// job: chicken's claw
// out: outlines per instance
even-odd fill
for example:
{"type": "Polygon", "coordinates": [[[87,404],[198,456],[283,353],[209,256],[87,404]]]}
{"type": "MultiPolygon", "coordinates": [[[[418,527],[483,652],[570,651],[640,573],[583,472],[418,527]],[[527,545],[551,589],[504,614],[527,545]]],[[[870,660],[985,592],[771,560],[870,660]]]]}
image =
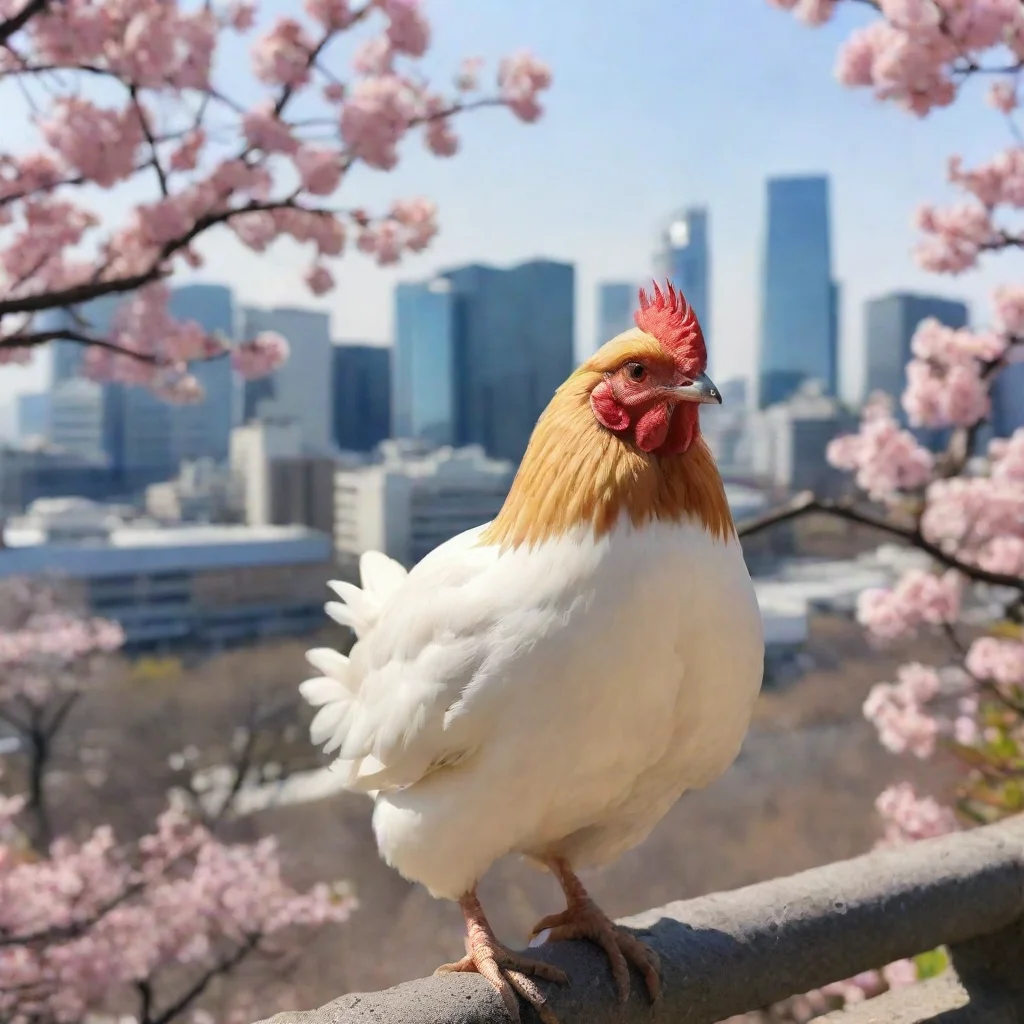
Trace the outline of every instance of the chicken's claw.
{"type": "Polygon", "coordinates": [[[623,1003],[628,999],[630,988],[629,964],[636,966],[643,975],[652,1003],[660,997],[660,960],[654,950],[629,931],[611,921],[590,898],[574,900],[565,911],[544,917],[532,930],[531,939],[547,932],[542,942],[582,939],[590,940],[601,947],[608,956],[620,999],[623,1003]]]}
{"type": "Polygon", "coordinates": [[[496,989],[513,1021],[519,1024],[521,1018],[516,992],[534,1007],[544,1024],[560,1024],[548,1004],[545,996],[529,975],[560,984],[568,984],[568,977],[564,972],[549,964],[523,956],[508,949],[489,936],[476,935],[466,938],[467,955],[458,961],[440,966],[434,974],[475,972],[480,974],[496,989]]]}

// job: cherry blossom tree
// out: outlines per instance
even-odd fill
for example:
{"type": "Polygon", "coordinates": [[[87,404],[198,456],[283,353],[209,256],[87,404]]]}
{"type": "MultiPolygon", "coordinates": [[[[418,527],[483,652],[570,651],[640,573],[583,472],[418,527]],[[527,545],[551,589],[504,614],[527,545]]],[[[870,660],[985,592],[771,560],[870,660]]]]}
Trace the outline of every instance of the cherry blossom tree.
{"type": "MultiPolygon", "coordinates": [[[[900,423],[881,397],[868,401],[859,433],[834,440],[827,453],[832,464],[853,474],[854,496],[836,501],[805,495],[749,525],[748,533],[813,511],[869,526],[918,550],[925,564],[908,571],[891,587],[866,591],[859,598],[858,618],[872,638],[882,643],[927,630],[940,637],[933,664],[904,664],[893,681],[876,684],[863,708],[887,750],[924,759],[953,756],[963,767],[962,780],[948,807],[902,783],[882,792],[876,806],[885,823],[884,845],[896,845],[986,822],[1024,810],[1024,427],[1010,437],[984,441],[996,381],[1012,364],[1024,360],[1024,284],[1008,283],[994,290],[990,326],[980,329],[950,329],[931,319],[920,324],[914,337],[902,407],[910,427],[949,432],[947,448],[934,454],[900,423]]],[[[987,102],[1008,117],[1012,140],[1007,149],[973,169],[951,156],[947,175],[963,199],[947,207],[922,206],[916,217],[922,236],[915,252],[921,267],[939,274],[957,274],[975,267],[981,258],[1024,246],[1024,235],[1013,215],[1024,206],[1024,146],[1013,122],[1024,59],[1024,4],[1019,0],[859,0],[878,15],[848,38],[840,50],[836,74],[843,85],[871,89],[877,97],[921,118],[955,102],[971,79],[988,81],[987,102]]],[[[942,966],[939,950],[915,962],[901,962],[802,998],[793,1015],[808,1020],[829,996],[847,1001],[865,998],[889,985],[908,984],[942,966]]],[[[847,0],[768,0],[813,25],[826,23],[847,0]]]]}
{"type": "Polygon", "coordinates": [[[257,33],[258,4],[131,0],[0,0],[0,109],[28,105],[32,143],[21,152],[0,152],[0,364],[27,362],[34,348],[59,338],[85,346],[84,371],[89,377],[147,386],[173,402],[197,401],[203,392],[187,366],[199,360],[228,357],[245,377],[265,375],[287,358],[287,342],[268,332],[233,345],[192,321],[177,321],[169,314],[167,279],[181,268],[202,266],[199,243],[213,231],[227,230],[257,253],[286,235],[311,251],[304,282],[315,296],[333,288],[331,261],[341,256],[350,237],[359,250],[385,265],[427,246],[437,230],[435,205],[425,198],[403,199],[377,214],[337,200],[354,167],[394,170],[405,138],[417,130],[428,149],[439,157],[452,157],[460,147],[453,118],[470,109],[501,105],[528,123],[542,114],[538,96],[551,83],[548,68],[523,51],[501,61],[494,92],[481,92],[479,60],[466,60],[448,93],[433,87],[415,68],[430,46],[431,30],[419,0],[305,0],[303,17],[284,17],[257,33]],[[255,33],[249,54],[255,100],[231,95],[216,72],[228,35],[255,33]],[[99,329],[82,305],[106,297],[123,298],[108,331],[99,329]],[[96,214],[96,196],[122,195],[123,216],[111,223],[96,214]],[[64,310],[65,317],[40,318],[41,313],[64,310]]]}
{"type": "Polygon", "coordinates": [[[48,584],[15,580],[0,587],[0,719],[22,743],[28,793],[0,795],[0,1018],[13,1024],[79,1024],[98,1011],[129,1013],[136,1024],[170,1024],[192,1012],[213,984],[256,957],[275,963],[291,955],[290,932],[347,920],[355,904],[344,886],[321,884],[302,894],[283,880],[273,836],[249,845],[226,845],[215,836],[212,819],[198,820],[183,804],[167,808],[147,834],[133,840],[118,839],[108,825],[95,826],[81,840],[53,836],[46,781],[54,744],[73,706],[124,640],[120,627],[108,621],[85,617],[48,584]]]}

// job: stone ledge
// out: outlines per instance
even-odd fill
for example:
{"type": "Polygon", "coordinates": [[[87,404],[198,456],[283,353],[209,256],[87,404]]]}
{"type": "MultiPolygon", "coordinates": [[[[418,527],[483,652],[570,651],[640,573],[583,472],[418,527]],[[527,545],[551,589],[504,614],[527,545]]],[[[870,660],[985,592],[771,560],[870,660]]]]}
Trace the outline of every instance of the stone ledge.
{"type": "MultiPolygon", "coordinates": [[[[918,843],[897,851],[882,851],[752,886],[650,910],[621,922],[642,932],[662,959],[664,997],[651,1007],[636,976],[632,996],[624,1008],[616,1002],[606,961],[590,943],[558,943],[530,952],[561,967],[571,978],[570,988],[547,985],[551,1006],[563,1024],[711,1024],[943,944],[955,948],[1001,931],[1000,941],[1016,947],[1006,961],[1024,964],[1024,815],[998,824],[918,843]]],[[[410,982],[382,992],[350,994],[315,1010],[280,1013],[262,1024],[509,1024],[503,1007],[488,983],[476,975],[449,975],[410,982]]],[[[827,1019],[838,1024],[959,1024],[1024,1022],[1024,995],[1006,990],[999,979],[990,993],[976,975],[966,991],[954,977],[939,979],[865,1003],[827,1019]]],[[[537,1018],[523,1005],[523,1024],[537,1018]]]]}

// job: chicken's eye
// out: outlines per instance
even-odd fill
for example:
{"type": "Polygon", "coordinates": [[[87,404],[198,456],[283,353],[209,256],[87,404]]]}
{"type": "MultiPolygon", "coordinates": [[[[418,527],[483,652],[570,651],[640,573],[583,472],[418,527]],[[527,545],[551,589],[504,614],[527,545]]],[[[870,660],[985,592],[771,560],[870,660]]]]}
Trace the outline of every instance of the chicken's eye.
{"type": "Polygon", "coordinates": [[[637,382],[642,381],[646,375],[646,369],[640,362],[630,362],[625,365],[626,372],[630,379],[637,382]]]}

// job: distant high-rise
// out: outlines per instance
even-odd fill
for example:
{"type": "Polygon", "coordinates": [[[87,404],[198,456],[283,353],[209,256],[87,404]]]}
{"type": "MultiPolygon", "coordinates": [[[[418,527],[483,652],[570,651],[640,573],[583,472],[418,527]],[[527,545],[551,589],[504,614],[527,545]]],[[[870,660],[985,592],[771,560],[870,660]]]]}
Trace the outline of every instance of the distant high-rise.
{"type": "Polygon", "coordinates": [[[662,234],[656,270],[659,275],[669,278],[682,292],[696,313],[711,353],[710,262],[708,224],[709,217],[707,207],[695,206],[680,211],[672,216],[662,234]]]}
{"type": "Polygon", "coordinates": [[[968,307],[962,302],[936,296],[901,292],[896,292],[865,302],[865,353],[864,398],[874,392],[883,392],[895,399],[897,408],[906,384],[906,366],[911,357],[911,341],[919,323],[928,318],[933,318],[951,328],[965,327],[968,322],[968,307]]]}
{"type": "Polygon", "coordinates": [[[533,427],[555,391],[573,369],[575,267],[569,264],[537,259],[506,269],[477,264],[451,269],[444,274],[455,290],[458,313],[456,324],[455,377],[456,440],[460,445],[480,444],[491,457],[518,462],[524,453],[533,427]]]}
{"type": "Polygon", "coordinates": [[[378,346],[347,344],[335,344],[333,350],[333,438],[338,447],[348,450],[367,452],[391,435],[391,349],[378,346]]]}
{"type": "Polygon", "coordinates": [[[797,391],[805,380],[818,380],[827,395],[836,395],[838,380],[838,288],[832,278],[830,233],[829,182],[825,176],[770,178],[767,183],[767,226],[762,269],[763,281],[758,405],[762,408],[781,402],[797,391]]]}
{"type": "MultiPolygon", "coordinates": [[[[228,459],[230,434],[234,421],[234,398],[235,380],[230,360],[226,356],[207,361],[193,363],[190,369],[205,390],[205,397],[201,402],[177,407],[172,416],[174,462],[208,457],[220,462],[228,459]]],[[[225,286],[214,284],[192,284],[175,288],[171,293],[167,308],[174,318],[181,321],[195,320],[209,333],[219,333],[229,340],[234,337],[234,304],[231,290],[225,286]]]]}
{"type": "Polygon", "coordinates": [[[55,446],[88,459],[101,460],[104,454],[104,423],[105,405],[103,387],[95,382],[82,378],[71,378],[55,384],[50,393],[49,438],[55,446]]]}
{"type": "Polygon", "coordinates": [[[1004,368],[995,381],[992,390],[992,432],[995,437],[1010,437],[1017,429],[1024,428],[1024,363],[1016,362],[1004,368]]]}
{"type": "Polygon", "coordinates": [[[455,441],[456,319],[452,284],[443,277],[423,282],[398,284],[395,293],[394,347],[392,357],[392,416],[393,434],[397,438],[422,440],[440,445],[449,445],[455,441]]]}
{"type": "Polygon", "coordinates": [[[328,315],[317,311],[294,308],[257,309],[245,307],[242,314],[242,338],[249,339],[262,331],[276,331],[290,343],[289,359],[269,380],[249,382],[244,400],[248,418],[264,409],[274,415],[294,418],[299,424],[306,454],[320,454],[330,450],[333,427],[332,392],[333,358],[328,315]],[[259,392],[259,400],[254,400],[253,391],[259,392]]]}
{"type": "Polygon", "coordinates": [[[17,421],[16,426],[17,436],[22,439],[37,436],[47,437],[49,429],[50,396],[48,392],[29,394],[20,394],[17,398],[17,421]]]}
{"type": "Polygon", "coordinates": [[[608,341],[634,326],[634,313],[637,307],[637,287],[633,284],[614,282],[604,282],[597,285],[597,314],[595,351],[608,341]]]}

